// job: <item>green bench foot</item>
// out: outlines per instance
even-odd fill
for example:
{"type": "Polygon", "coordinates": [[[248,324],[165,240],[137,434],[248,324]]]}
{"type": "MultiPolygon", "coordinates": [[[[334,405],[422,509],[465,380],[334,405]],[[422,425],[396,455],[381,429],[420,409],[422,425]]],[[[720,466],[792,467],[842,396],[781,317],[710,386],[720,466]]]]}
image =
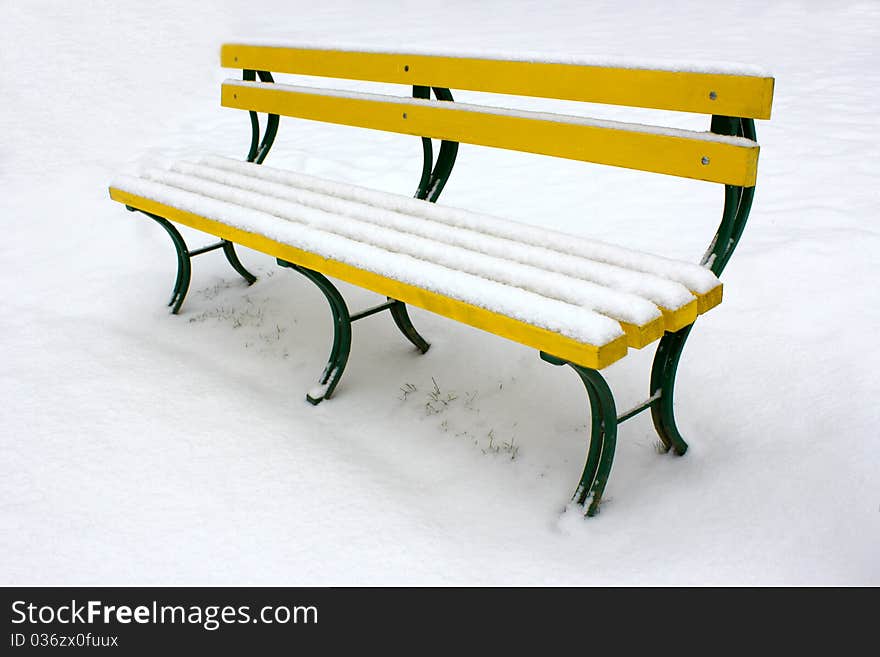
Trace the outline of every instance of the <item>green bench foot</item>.
{"type": "Polygon", "coordinates": [[[580,377],[587,391],[591,408],[591,427],[590,440],[584,469],[579,483],[571,501],[582,507],[586,507],[586,516],[593,516],[598,513],[604,492],[611,470],[616,447],[617,423],[616,409],[612,393],[604,379],[598,371],[582,367],[541,352],[540,356],[545,361],[558,366],[569,365],[580,377]]]}
{"type": "Polygon", "coordinates": [[[678,429],[675,421],[673,405],[675,376],[680,357],[685,343],[693,325],[691,325],[674,333],[667,333],[660,339],[651,372],[650,385],[651,395],[659,397],[651,407],[652,419],[656,430],[666,450],[672,449],[676,455],[684,455],[688,448],[678,429]]]}

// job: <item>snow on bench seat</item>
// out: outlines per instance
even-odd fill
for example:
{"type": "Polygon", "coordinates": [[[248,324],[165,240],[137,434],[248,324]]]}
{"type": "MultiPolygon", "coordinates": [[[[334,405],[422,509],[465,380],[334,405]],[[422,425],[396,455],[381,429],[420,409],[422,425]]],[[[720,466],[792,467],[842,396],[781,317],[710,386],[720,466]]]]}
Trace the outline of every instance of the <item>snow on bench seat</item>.
{"type": "Polygon", "coordinates": [[[711,272],[702,267],[468,211],[438,206],[424,201],[216,156],[208,156],[195,161],[179,161],[164,169],[152,169],[139,176],[121,176],[111,185],[111,196],[136,208],[143,199],[264,237],[281,244],[502,315],[586,345],[601,347],[622,341],[639,348],[659,338],[665,330],[677,330],[693,322],[699,312],[704,312],[721,301],[721,284],[711,272]]]}
{"type": "MultiPolygon", "coordinates": [[[[383,213],[383,219],[401,230],[451,244],[467,247],[477,246],[473,250],[606,285],[642,296],[664,309],[680,309],[697,298],[700,314],[720,302],[721,282],[711,271],[697,264],[669,259],[563,233],[469,211],[436,205],[412,198],[217,156],[208,156],[200,160],[202,174],[217,182],[227,183],[234,179],[217,171],[256,178],[258,182],[235,178],[237,184],[258,185],[245,188],[272,194],[280,192],[284,198],[310,204],[324,200],[324,204],[313,206],[334,212],[349,212],[354,206],[338,203],[335,199],[351,201],[361,206],[359,217],[371,222],[369,212],[363,213],[362,206],[371,206],[397,214],[383,213]],[[429,221],[412,222],[412,215],[429,221]]],[[[191,173],[195,164],[177,163],[171,169],[191,173]]],[[[692,316],[682,327],[694,321],[692,316]]]]}

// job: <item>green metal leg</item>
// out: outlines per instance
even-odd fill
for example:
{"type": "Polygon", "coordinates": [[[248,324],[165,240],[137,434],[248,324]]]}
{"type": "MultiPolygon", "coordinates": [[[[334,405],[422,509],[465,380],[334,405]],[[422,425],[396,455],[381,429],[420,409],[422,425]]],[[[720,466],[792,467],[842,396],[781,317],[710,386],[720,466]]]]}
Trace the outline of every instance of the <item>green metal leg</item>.
{"type": "Polygon", "coordinates": [[[227,259],[231,266],[247,281],[248,285],[252,285],[256,280],[256,276],[249,272],[241,263],[235,251],[233,243],[224,239],[222,248],[227,259]]]}
{"type": "MultiPolygon", "coordinates": [[[[191,265],[188,248],[183,238],[177,229],[167,219],[148,213],[144,213],[163,227],[171,238],[176,250],[178,265],[177,274],[171,298],[168,304],[172,309],[173,315],[178,313],[188,291],[191,279],[191,265]]],[[[134,207],[128,209],[134,211],[134,207]]]]}
{"type": "Polygon", "coordinates": [[[291,268],[305,276],[317,285],[329,302],[333,316],[334,328],[334,338],[328,362],[319,380],[319,385],[308,393],[306,398],[309,403],[316,405],[322,401],[331,397],[344,371],[349,356],[351,344],[351,318],[346,303],[334,285],[324,276],[318,272],[278,259],[277,261],[280,266],[291,268]]]}
{"type": "MultiPolygon", "coordinates": [[[[394,321],[397,326],[407,339],[409,339],[422,353],[426,353],[431,346],[417,331],[411,322],[406,306],[403,302],[397,301],[389,307],[394,321]]],[[[395,301],[389,297],[389,301],[395,301]]]]}
{"type": "Polygon", "coordinates": [[[656,430],[667,451],[671,448],[677,455],[683,455],[689,447],[682,437],[675,422],[673,404],[675,376],[682,351],[693,324],[673,333],[666,333],[659,343],[652,368],[650,386],[652,396],[660,394],[656,403],[651,406],[652,419],[656,430]]]}
{"type": "Polygon", "coordinates": [[[580,377],[587,391],[591,407],[591,436],[585,465],[580,481],[572,498],[575,503],[582,507],[587,505],[586,516],[593,516],[598,513],[605,487],[609,478],[616,446],[617,418],[615,405],[612,393],[604,379],[598,371],[582,367],[541,352],[541,359],[555,365],[569,365],[580,377]]]}

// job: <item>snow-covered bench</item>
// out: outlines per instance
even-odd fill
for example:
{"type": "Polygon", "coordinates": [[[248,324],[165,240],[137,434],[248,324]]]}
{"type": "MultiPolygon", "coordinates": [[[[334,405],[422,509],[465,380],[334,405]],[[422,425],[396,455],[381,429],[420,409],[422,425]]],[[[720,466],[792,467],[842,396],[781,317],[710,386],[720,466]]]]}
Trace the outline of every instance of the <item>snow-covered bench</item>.
{"type": "Polygon", "coordinates": [[[334,317],[335,335],[330,358],[318,385],[306,398],[314,404],[332,395],[349,357],[352,321],[388,309],[401,332],[424,353],[430,347],[411,324],[405,304],[411,304],[535,348],[548,363],[571,365],[586,385],[593,417],[586,465],[573,499],[595,514],[613,462],[617,424],[649,408],[663,444],[681,455],[688,449],[673,420],[673,388],[678,359],[695,319],[722,301],[722,286],[718,278],[736,246],[748,216],[755,185],[758,153],[753,119],[769,118],[774,79],[756,72],[728,66],[661,70],[639,65],[615,66],[594,62],[562,62],[230,44],[222,47],[222,65],[244,70],[244,79],[223,82],[222,105],[250,111],[253,140],[245,162],[209,155],[114,180],[110,197],[153,218],[167,230],[177,248],[179,268],[170,304],[177,313],[190,285],[190,257],[219,248],[249,284],[255,280],[236,257],[234,242],[267,253],[315,282],[327,297],[334,317]],[[477,213],[434,205],[453,168],[459,141],[722,183],[725,195],[721,224],[701,264],[682,262],[477,213]],[[282,115],[421,136],[425,163],[414,199],[261,165],[274,141],[282,115]],[[712,114],[710,133],[454,103],[449,87],[473,90],[712,114]],[[659,339],[647,401],[618,417],[611,391],[598,370],[659,339]],[[413,98],[275,84],[271,71],[411,85],[413,98]],[[353,315],[327,275],[385,295],[388,301],[353,315]],[[217,244],[190,251],[172,221],[219,236],[217,244]],[[269,114],[265,131],[261,134],[257,112],[269,114]],[[436,162],[431,139],[441,140],[436,162]]]}

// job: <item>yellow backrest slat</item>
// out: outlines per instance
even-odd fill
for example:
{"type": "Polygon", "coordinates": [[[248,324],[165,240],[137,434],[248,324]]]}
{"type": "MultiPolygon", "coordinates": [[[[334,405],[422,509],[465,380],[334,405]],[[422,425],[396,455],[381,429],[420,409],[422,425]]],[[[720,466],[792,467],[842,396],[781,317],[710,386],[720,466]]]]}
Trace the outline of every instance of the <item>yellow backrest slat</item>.
{"type": "Polygon", "coordinates": [[[224,67],[412,85],[433,86],[499,93],[759,119],[770,118],[775,79],[769,76],[600,66],[546,62],[514,61],[480,58],[368,52],[226,44],[221,48],[221,63],[224,67]]]}
{"type": "Polygon", "coordinates": [[[463,106],[453,103],[309,89],[284,85],[227,81],[222,88],[222,106],[320,121],[528,152],[733,185],[751,186],[755,184],[759,146],[753,142],[743,139],[707,137],[705,133],[689,133],[685,131],[662,131],[605,122],[591,123],[569,117],[554,119],[552,115],[463,106]]]}

